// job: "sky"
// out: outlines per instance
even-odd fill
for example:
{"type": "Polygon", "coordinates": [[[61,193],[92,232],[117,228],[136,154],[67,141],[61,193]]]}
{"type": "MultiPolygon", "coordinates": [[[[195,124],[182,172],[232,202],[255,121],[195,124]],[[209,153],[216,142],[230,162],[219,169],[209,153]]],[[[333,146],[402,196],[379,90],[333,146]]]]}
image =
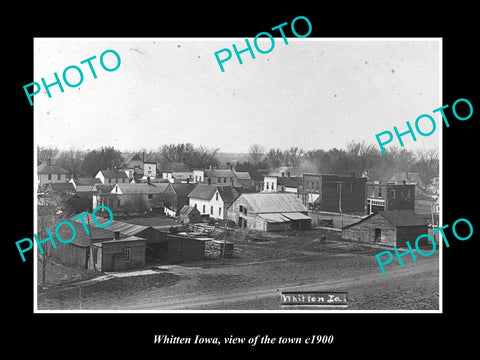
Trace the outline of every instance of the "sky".
{"type": "MultiPolygon", "coordinates": [[[[63,94],[56,85],[50,88],[53,97],[49,98],[43,88],[34,98],[35,145],[86,150],[109,145],[121,150],[157,149],[164,144],[189,142],[226,152],[247,152],[251,144],[261,144],[265,149],[298,146],[304,150],[342,148],[350,141],[362,141],[377,145],[375,134],[398,127],[399,131],[407,129],[406,120],[413,125],[420,114],[431,114],[441,124],[440,115],[431,111],[441,106],[441,39],[360,39],[288,38],[287,46],[281,37],[275,39],[275,46],[269,54],[261,54],[254,48],[256,58],[252,59],[248,52],[242,54],[243,65],[234,56],[223,64],[226,72],[221,72],[214,55],[216,51],[237,45],[238,49],[245,48],[245,38],[167,39],[163,38],[35,38],[34,43],[34,80],[40,84],[43,77],[47,84],[54,81],[54,71],[61,78],[65,68],[72,65],[82,68],[84,79],[80,86],[72,88],[65,85],[63,94]],[[120,68],[111,72],[103,70],[99,62],[100,54],[109,49],[115,50],[121,58],[120,68]],[[98,78],[93,78],[88,66],[79,62],[96,55],[92,62],[98,78]]],[[[415,143],[408,135],[403,138],[406,150],[439,147],[441,126],[437,126],[437,131],[429,137],[418,136],[415,143]]],[[[113,67],[117,61],[110,52],[104,57],[106,66],[113,67]]],[[[73,83],[78,81],[75,70],[69,70],[68,79],[73,83]]],[[[258,45],[263,49],[268,49],[270,42],[267,38],[258,45]]],[[[432,127],[426,123],[420,127],[426,132],[432,127]]]]}

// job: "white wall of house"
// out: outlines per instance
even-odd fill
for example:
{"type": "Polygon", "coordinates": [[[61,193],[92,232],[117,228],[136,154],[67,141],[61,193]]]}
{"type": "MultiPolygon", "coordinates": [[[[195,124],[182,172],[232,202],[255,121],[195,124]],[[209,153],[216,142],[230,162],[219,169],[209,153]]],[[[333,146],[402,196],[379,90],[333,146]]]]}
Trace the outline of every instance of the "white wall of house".
{"type": "Polygon", "coordinates": [[[42,185],[50,183],[61,183],[66,182],[66,174],[38,174],[38,181],[40,185],[42,185]]]}
{"type": "Polygon", "coordinates": [[[110,184],[125,183],[129,183],[130,181],[129,179],[125,178],[105,178],[102,172],[100,170],[95,177],[96,178],[100,179],[101,183],[104,184],[110,184]]]}
{"type": "Polygon", "coordinates": [[[202,215],[208,215],[213,218],[220,219],[225,219],[226,217],[225,211],[226,211],[224,202],[220,195],[218,191],[216,191],[212,198],[213,199],[208,200],[191,198],[189,200],[189,205],[197,208],[202,215]]]}

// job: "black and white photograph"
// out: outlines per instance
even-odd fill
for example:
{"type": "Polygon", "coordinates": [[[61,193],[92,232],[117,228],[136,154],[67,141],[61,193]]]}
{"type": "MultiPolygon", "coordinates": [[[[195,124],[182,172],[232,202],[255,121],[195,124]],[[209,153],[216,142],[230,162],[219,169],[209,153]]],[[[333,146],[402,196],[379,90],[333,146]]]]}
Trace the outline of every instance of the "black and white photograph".
{"type": "Polygon", "coordinates": [[[321,358],[380,357],[395,353],[413,357],[435,356],[451,350],[467,354],[476,344],[474,325],[479,225],[476,196],[476,170],[478,106],[475,9],[463,3],[446,5],[347,3],[264,3],[180,4],[179,10],[162,3],[99,3],[89,4],[31,3],[21,9],[9,8],[5,27],[4,144],[4,274],[2,283],[6,352],[22,356],[31,347],[35,355],[52,359],[75,356],[99,358],[229,357],[230,353],[251,358],[321,358]]]}
{"type": "MultiPolygon", "coordinates": [[[[438,38],[347,38],[273,37],[265,35],[254,39],[231,38],[34,38],[34,82],[25,101],[34,100],[36,231],[42,249],[34,245],[36,311],[87,312],[207,312],[211,311],[232,312],[441,312],[442,240],[439,232],[441,200],[441,113],[433,111],[442,107],[442,40],[438,38]],[[346,294],[336,302],[336,293],[346,294]]],[[[458,104],[458,112],[465,116],[466,104],[458,104]]]]}

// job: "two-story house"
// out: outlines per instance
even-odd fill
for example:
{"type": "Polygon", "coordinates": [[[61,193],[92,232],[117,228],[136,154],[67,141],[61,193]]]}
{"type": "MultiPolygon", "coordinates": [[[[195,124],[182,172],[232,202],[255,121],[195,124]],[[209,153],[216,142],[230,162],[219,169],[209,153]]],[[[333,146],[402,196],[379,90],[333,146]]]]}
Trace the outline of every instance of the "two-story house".
{"type": "Polygon", "coordinates": [[[69,174],[68,171],[56,165],[42,163],[42,164],[37,167],[38,183],[39,186],[42,187],[46,184],[53,183],[63,183],[67,181],[66,177],[69,174]]]}
{"type": "Polygon", "coordinates": [[[198,183],[195,187],[189,194],[189,205],[197,208],[201,215],[208,216],[218,219],[226,219],[226,213],[227,209],[239,194],[233,187],[229,186],[211,185],[198,183]]]}

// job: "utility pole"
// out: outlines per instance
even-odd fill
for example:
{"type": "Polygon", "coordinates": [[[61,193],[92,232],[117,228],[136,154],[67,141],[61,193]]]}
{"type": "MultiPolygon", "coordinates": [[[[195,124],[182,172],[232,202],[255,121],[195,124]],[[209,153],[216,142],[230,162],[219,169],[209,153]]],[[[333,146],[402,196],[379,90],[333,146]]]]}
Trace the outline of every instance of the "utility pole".
{"type": "Polygon", "coordinates": [[[228,220],[227,219],[225,223],[225,227],[224,242],[222,252],[222,264],[226,263],[224,261],[225,250],[226,246],[227,228],[228,220]]]}
{"type": "Polygon", "coordinates": [[[91,228],[88,214],[87,213],[87,218],[89,230],[90,244],[90,258],[91,268],[95,271],[96,271],[96,267],[94,259],[93,245],[91,228]]]}
{"type": "Polygon", "coordinates": [[[344,184],[344,182],[338,182],[335,184],[339,185],[339,211],[341,218],[341,226],[343,229],[343,223],[342,206],[341,208],[342,200],[342,184],[344,184]]]}

